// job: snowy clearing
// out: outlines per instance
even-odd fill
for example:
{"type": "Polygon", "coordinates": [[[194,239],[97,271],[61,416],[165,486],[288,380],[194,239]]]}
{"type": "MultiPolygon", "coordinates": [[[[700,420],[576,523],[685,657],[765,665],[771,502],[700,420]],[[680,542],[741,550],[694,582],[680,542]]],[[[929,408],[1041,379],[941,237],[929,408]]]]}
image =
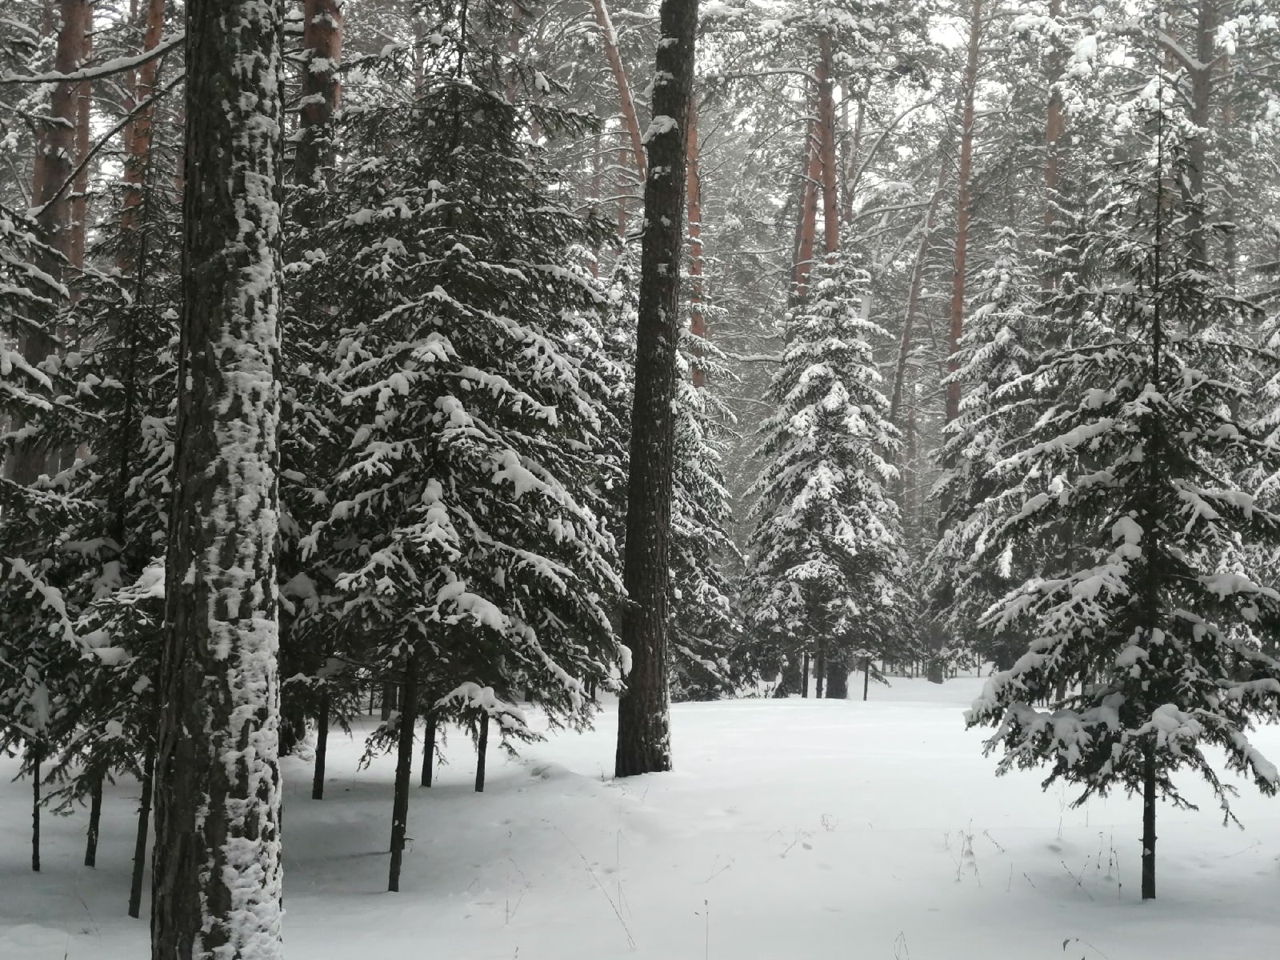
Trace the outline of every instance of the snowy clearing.
{"type": "MultiPolygon", "coordinates": [[[[937,687],[915,679],[872,690],[873,701],[755,700],[678,705],[672,710],[677,772],[613,783],[614,715],[608,708],[593,733],[557,735],[511,762],[492,750],[486,794],[474,795],[471,743],[453,730],[433,789],[413,788],[402,893],[385,893],[393,770],[389,756],[357,773],[361,745],[335,732],[330,742],[327,800],[310,801],[310,764],[286,760],[285,859],[285,940],[288,957],[306,960],[388,957],[487,960],[602,960],[606,958],[892,958],[896,960],[1180,960],[1272,956],[1280,931],[1280,805],[1245,785],[1235,807],[1246,828],[1223,828],[1210,801],[1200,812],[1159,811],[1158,900],[1144,904],[1138,898],[1139,804],[1117,797],[1072,811],[1062,790],[1041,791],[1036,771],[995,778],[977,732],[964,732],[960,712],[979,691],[980,680],[964,677],[937,687]]],[[[7,960],[131,960],[149,955],[147,921],[124,917],[137,785],[129,781],[108,789],[97,871],[81,867],[85,814],[44,818],[43,873],[29,872],[29,783],[12,781],[18,761],[0,758],[0,958],[7,960]]],[[[1274,759],[1280,755],[1280,729],[1261,730],[1256,743],[1274,759]]],[[[1191,797],[1206,800],[1209,791],[1192,785],[1191,797]]]]}

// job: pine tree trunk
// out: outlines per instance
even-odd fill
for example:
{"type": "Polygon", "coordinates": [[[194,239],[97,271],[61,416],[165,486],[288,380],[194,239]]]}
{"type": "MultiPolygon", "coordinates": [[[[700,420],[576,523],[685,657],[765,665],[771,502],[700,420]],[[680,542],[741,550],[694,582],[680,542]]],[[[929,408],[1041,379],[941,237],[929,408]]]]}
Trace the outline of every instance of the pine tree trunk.
{"type": "Polygon", "coordinates": [[[337,71],[341,61],[343,30],[343,0],[304,0],[304,21],[302,43],[305,58],[302,76],[300,135],[293,170],[295,182],[303,185],[317,182],[323,169],[332,165],[335,156],[327,131],[340,100],[340,83],[337,71]]]}
{"type": "Polygon", "coordinates": [[[832,74],[833,68],[833,52],[831,34],[824,30],[819,37],[819,62],[816,74],[818,81],[818,124],[819,150],[821,159],[824,233],[824,254],[831,258],[837,251],[839,243],[839,206],[837,156],[835,140],[835,112],[832,74]]]}
{"type": "Polygon", "coordinates": [[[427,788],[432,786],[437,731],[438,715],[434,709],[427,713],[423,750],[420,785],[427,788]]]}
{"type": "Polygon", "coordinates": [[[1154,745],[1149,744],[1145,746],[1143,773],[1143,828],[1141,866],[1141,899],[1146,900],[1156,898],[1155,865],[1156,834],[1155,830],[1157,795],[1156,770],[1154,745]]]}
{"type": "Polygon", "coordinates": [[[863,696],[862,698],[865,703],[868,700],[869,692],[869,686],[871,663],[871,658],[868,657],[864,659],[863,669],[864,673],[863,696]]]}
{"type": "Polygon", "coordinates": [[[844,652],[838,651],[827,653],[825,667],[826,676],[825,695],[827,699],[844,700],[848,698],[848,685],[849,663],[844,652]]]}
{"type": "Polygon", "coordinates": [[[591,0],[594,14],[599,27],[607,58],[618,91],[621,117],[631,146],[631,158],[634,163],[638,182],[644,182],[646,175],[646,159],[638,118],[626,72],[618,47],[616,34],[604,0],[591,0]]]}
{"type": "Polygon", "coordinates": [[[329,734],[330,718],[330,697],[328,693],[323,693],[318,707],[316,720],[317,726],[317,737],[313,773],[312,791],[311,795],[313,800],[322,800],[324,795],[324,786],[326,773],[327,753],[327,743],[329,734]]]}
{"type": "MultiPolygon", "coordinates": [[[[964,324],[968,236],[970,220],[970,193],[974,124],[974,103],[977,79],[978,59],[982,28],[982,0],[972,0],[961,118],[955,250],[950,308],[950,319],[948,345],[948,373],[955,374],[959,368],[957,357],[964,324]]],[[[961,396],[961,385],[957,380],[946,384],[945,421],[950,424],[958,415],[961,396]]]]}
{"type": "MultiPolygon", "coordinates": [[[[48,244],[40,248],[34,266],[58,283],[66,279],[66,263],[75,261],[76,249],[72,199],[74,186],[68,183],[75,167],[82,83],[67,82],[55,84],[47,118],[40,118],[35,125],[35,153],[31,189],[31,206],[37,211],[36,220],[48,244]]],[[[87,56],[92,14],[91,0],[57,0],[60,20],[55,49],[54,71],[66,74],[78,69],[87,56]]],[[[46,448],[23,444],[4,456],[4,476],[25,487],[35,482],[56,457],[46,448]]],[[[18,348],[24,360],[35,367],[57,351],[52,308],[47,315],[31,318],[36,322],[22,325],[18,348]]],[[[9,430],[16,433],[27,423],[23,410],[14,410],[10,417],[9,430]]]]}
{"type": "Polygon", "coordinates": [[[95,774],[90,793],[90,803],[89,822],[86,839],[86,848],[84,860],[84,866],[92,868],[96,867],[96,857],[100,828],[103,794],[103,774],[95,774]]]}
{"type": "Polygon", "coordinates": [[[279,514],[277,487],[279,402],[277,313],[280,305],[280,161],[283,1],[198,0],[186,5],[186,168],[177,415],[166,576],[166,636],[161,663],[159,742],[156,769],[156,834],[151,928],[153,960],[190,960],[217,955],[222,960],[273,960],[281,955],[281,907],[278,624],[276,557],[279,514]]]}
{"type": "Polygon", "coordinates": [[[147,845],[150,829],[156,756],[155,743],[148,745],[143,768],[143,774],[140,786],[140,795],[128,910],[128,915],[132,918],[139,918],[143,888],[147,845]]]}
{"type": "Polygon", "coordinates": [[[815,666],[815,699],[824,699],[824,694],[827,668],[826,641],[825,636],[819,638],[815,666]]]}
{"type": "Polygon", "coordinates": [[[39,749],[29,745],[27,750],[31,756],[32,777],[33,791],[31,849],[31,863],[33,872],[39,872],[41,868],[40,848],[41,844],[41,819],[40,815],[41,803],[41,765],[42,755],[39,749]]]}
{"type": "MultiPolygon", "coordinates": [[[[89,153],[90,129],[92,117],[92,94],[90,81],[83,80],[74,85],[75,118],[75,153],[72,159],[78,171],[71,189],[69,255],[70,265],[77,274],[84,269],[87,234],[89,165],[79,166],[89,153]]],[[[77,51],[77,62],[82,64],[88,61],[92,52],[92,6],[86,4],[82,33],[77,38],[81,46],[77,51]]]]}
{"type": "Polygon", "coordinates": [[[689,270],[690,332],[695,339],[693,345],[694,361],[691,373],[691,379],[694,386],[700,388],[705,385],[705,370],[698,360],[702,352],[698,343],[706,338],[707,332],[703,304],[703,249],[701,233],[701,194],[699,170],[699,147],[696,98],[691,98],[689,110],[689,119],[686,140],[687,170],[687,227],[690,253],[689,270]]]}
{"type": "Polygon", "coordinates": [[[802,302],[807,296],[808,277],[811,271],[816,237],[816,224],[822,165],[819,134],[816,120],[805,135],[808,146],[797,232],[798,240],[793,269],[793,302],[802,302]]]}
{"type": "Polygon", "coordinates": [[[692,90],[698,0],[663,0],[659,12],[660,36],[657,49],[652,115],[676,121],[669,129],[655,128],[648,142],[650,171],[645,188],[645,227],[643,235],[624,568],[624,584],[630,599],[622,611],[621,640],[632,652],[632,665],[620,700],[615,771],[619,777],[671,769],[667,659],[671,504],[672,496],[676,354],[679,337],[680,264],[684,239],[685,133],[692,90]]]}
{"type": "Polygon", "coordinates": [[[811,668],[809,652],[805,651],[802,656],[801,679],[801,697],[807,699],[809,696],[809,691],[811,668]]]}
{"type": "MultiPolygon", "coordinates": [[[[143,200],[143,192],[150,156],[152,138],[153,110],[149,107],[140,111],[126,128],[124,139],[125,154],[122,177],[123,192],[120,228],[127,234],[136,229],[138,217],[143,200]]],[[[148,0],[147,4],[142,53],[150,52],[158,45],[162,35],[165,17],[165,0],[148,0]]],[[[159,60],[151,60],[138,68],[128,104],[131,108],[143,103],[154,94],[159,60]]],[[[133,250],[134,244],[127,240],[123,246],[119,263],[122,273],[132,273],[133,250]]]]}
{"type": "Polygon", "coordinates": [[[413,745],[417,711],[417,657],[414,652],[406,656],[397,744],[397,760],[393,804],[393,819],[391,839],[388,891],[399,892],[403,853],[406,845],[409,792],[413,753],[413,745]]]}
{"type": "Polygon", "coordinates": [[[395,687],[393,683],[389,681],[385,681],[382,685],[382,693],[380,709],[380,719],[384,723],[390,719],[395,702],[395,687]]]}
{"type": "Polygon", "coordinates": [[[489,714],[485,712],[479,720],[479,732],[477,744],[477,770],[475,780],[475,792],[484,792],[490,720],[489,714]]]}

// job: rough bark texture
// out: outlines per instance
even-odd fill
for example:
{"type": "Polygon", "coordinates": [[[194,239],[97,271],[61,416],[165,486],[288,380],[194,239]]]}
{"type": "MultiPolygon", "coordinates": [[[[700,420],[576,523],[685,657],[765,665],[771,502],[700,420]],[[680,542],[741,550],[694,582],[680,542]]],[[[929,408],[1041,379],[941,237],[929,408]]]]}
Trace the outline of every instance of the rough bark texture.
{"type": "Polygon", "coordinates": [[[146,862],[146,852],[150,829],[156,756],[154,743],[148,747],[144,763],[143,774],[141,782],[137,825],[128,910],[128,915],[135,919],[140,917],[143,884],[146,862]]]}
{"type": "MultiPolygon", "coordinates": [[[[150,155],[152,136],[153,112],[151,108],[145,108],[138,113],[125,130],[124,143],[125,154],[122,181],[123,190],[121,220],[122,230],[127,232],[136,229],[150,155]]],[[[153,50],[159,43],[164,27],[165,0],[148,0],[144,29],[143,52],[153,50]]],[[[155,91],[159,59],[150,61],[137,68],[130,107],[145,102],[155,91]]],[[[127,261],[132,245],[125,243],[121,257],[127,261]]],[[[129,272],[129,262],[121,262],[122,272],[129,272]]]]}
{"type": "Polygon", "coordinates": [[[412,771],[413,745],[416,722],[418,693],[416,656],[411,653],[406,659],[404,679],[402,685],[397,748],[397,761],[393,802],[393,819],[391,840],[388,891],[398,893],[403,854],[406,845],[409,786],[412,771]]]}
{"type": "Polygon", "coordinates": [[[621,640],[631,651],[632,663],[620,701],[615,771],[618,777],[671,769],[667,667],[670,527],[673,471],[675,375],[679,325],[680,269],[684,235],[685,133],[692,88],[698,0],[662,0],[652,112],[656,122],[648,142],[650,174],[646,181],[634,395],[624,567],[624,583],[630,599],[622,614],[621,640]]]}
{"type": "Polygon", "coordinates": [[[300,134],[293,173],[296,183],[305,184],[314,182],[324,168],[333,163],[333,151],[325,132],[340,102],[340,86],[337,70],[341,60],[343,17],[343,0],[305,0],[304,10],[303,47],[306,60],[303,72],[300,126],[300,134]]]}
{"type": "MultiPolygon", "coordinates": [[[[972,161],[975,92],[977,79],[979,47],[982,29],[982,0],[972,0],[962,109],[961,114],[955,249],[950,311],[948,346],[948,372],[954,374],[958,369],[957,353],[963,332],[965,299],[967,250],[970,216],[970,181],[972,161]]],[[[958,416],[961,396],[961,385],[957,380],[947,384],[945,408],[945,420],[949,423],[958,416]]]]}
{"type": "MultiPolygon", "coordinates": [[[[1055,46],[1047,58],[1049,98],[1046,110],[1045,153],[1045,195],[1044,226],[1046,235],[1052,235],[1057,219],[1057,208],[1060,183],[1060,162],[1059,146],[1064,129],[1063,120],[1063,102],[1060,84],[1063,68],[1061,51],[1055,46]]],[[[1041,276],[1045,290],[1051,290],[1055,286],[1056,274],[1049,263],[1041,276]]],[[[1061,0],[1049,0],[1049,18],[1056,22],[1061,15],[1061,0]]]]}
{"type": "MultiPolygon", "coordinates": [[[[696,98],[690,102],[686,139],[687,179],[686,188],[687,228],[690,256],[689,271],[690,331],[694,338],[705,339],[707,331],[703,306],[703,248],[701,234],[701,189],[699,173],[699,148],[696,98]]],[[[701,354],[696,341],[693,348],[695,358],[690,377],[695,387],[705,386],[705,370],[696,360],[701,354]]]]}
{"type": "Polygon", "coordinates": [[[186,9],[186,173],[175,461],[166,571],[166,639],[161,665],[159,738],[156,773],[156,832],[151,929],[153,959],[273,960],[281,955],[280,803],[278,753],[279,702],[276,555],[279,511],[277,489],[279,395],[277,314],[280,300],[279,193],[282,0],[189,0],[186,9]]]}

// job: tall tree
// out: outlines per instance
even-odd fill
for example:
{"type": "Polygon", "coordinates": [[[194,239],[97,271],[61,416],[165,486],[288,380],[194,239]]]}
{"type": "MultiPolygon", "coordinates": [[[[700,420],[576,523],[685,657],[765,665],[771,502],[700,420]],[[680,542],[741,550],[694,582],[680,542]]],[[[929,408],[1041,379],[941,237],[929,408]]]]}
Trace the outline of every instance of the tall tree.
{"type": "Polygon", "coordinates": [[[166,573],[166,635],[161,670],[152,920],[153,960],[190,960],[197,957],[264,960],[281,955],[282,886],[278,746],[277,594],[275,560],[277,534],[278,312],[280,300],[279,212],[283,1],[279,0],[189,0],[186,12],[186,147],[181,321],[174,472],[166,573]]]}
{"type": "Polygon", "coordinates": [[[625,690],[620,698],[615,772],[618,777],[671,769],[667,668],[670,538],[675,432],[676,359],[680,335],[680,264],[683,254],[686,165],[686,131],[692,93],[698,0],[663,0],[660,11],[651,125],[647,134],[648,159],[637,337],[636,382],[632,421],[624,573],[628,602],[622,615],[621,636],[632,657],[625,690]]]}

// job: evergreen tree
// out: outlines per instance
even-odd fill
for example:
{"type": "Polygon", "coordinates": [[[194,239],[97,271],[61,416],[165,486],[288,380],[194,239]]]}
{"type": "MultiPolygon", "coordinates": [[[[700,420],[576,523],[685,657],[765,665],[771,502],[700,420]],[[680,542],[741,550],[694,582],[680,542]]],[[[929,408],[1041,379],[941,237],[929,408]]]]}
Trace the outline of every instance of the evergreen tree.
{"type": "Polygon", "coordinates": [[[763,424],[760,454],[767,460],[754,486],[753,529],[742,595],[757,637],[773,649],[760,658],[775,663],[807,653],[818,663],[821,677],[827,663],[841,664],[847,673],[852,657],[884,656],[900,643],[899,622],[906,607],[907,561],[902,545],[898,509],[888,489],[897,472],[886,459],[900,444],[898,431],[887,420],[888,405],[874,361],[871,343],[886,335],[878,325],[862,316],[866,277],[845,259],[835,259],[814,270],[809,301],[793,310],[786,319],[787,347],[769,393],[778,411],[763,424]]]}
{"type": "Polygon", "coordinates": [[[1155,817],[1158,797],[1189,807],[1173,778],[1185,766],[1204,776],[1230,818],[1231,785],[1221,782],[1205,745],[1222,749],[1228,767],[1252,778],[1263,792],[1275,793],[1280,777],[1247,736],[1255,718],[1280,709],[1280,663],[1261,647],[1280,610],[1280,595],[1240,561],[1241,546],[1280,546],[1280,519],[1236,480],[1261,463],[1273,474],[1280,457],[1269,423],[1243,416],[1249,389],[1240,371],[1275,368],[1280,358],[1239,335],[1254,324],[1254,307],[1230,294],[1188,225],[1196,198],[1179,192],[1187,167],[1186,132],[1164,98],[1165,85],[1153,80],[1135,114],[1146,121],[1147,150],[1141,160],[1121,165],[1089,226],[1088,256],[1112,270],[1101,287],[1079,293],[1095,325],[1086,341],[1058,345],[1020,383],[1046,395],[1047,408],[998,468],[1006,495],[1016,502],[993,530],[987,550],[996,553],[1049,536],[1065,522],[1076,530],[1075,563],[1058,576],[1031,575],[986,618],[993,629],[1019,628],[1030,638],[1026,651],[1010,669],[992,678],[968,715],[968,723],[996,727],[987,749],[1004,748],[1000,769],[1050,764],[1047,784],[1059,778],[1082,786],[1077,802],[1115,788],[1143,795],[1142,896],[1155,896],[1155,817]],[[1065,696],[1048,708],[1034,706],[1065,687],[1065,696]]]}

